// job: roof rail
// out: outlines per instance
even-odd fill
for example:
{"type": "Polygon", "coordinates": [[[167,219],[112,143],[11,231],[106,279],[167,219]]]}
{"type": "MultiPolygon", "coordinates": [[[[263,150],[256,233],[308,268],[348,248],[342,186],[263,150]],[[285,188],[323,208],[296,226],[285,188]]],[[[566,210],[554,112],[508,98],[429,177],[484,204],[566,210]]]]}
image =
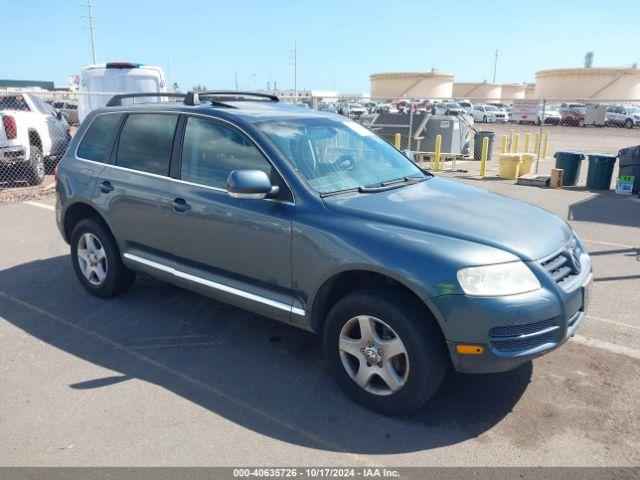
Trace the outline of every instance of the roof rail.
{"type": "Polygon", "coordinates": [[[201,97],[217,97],[221,99],[233,101],[249,100],[253,97],[266,100],[273,102],[279,102],[279,98],[275,95],[268,94],[264,93],[245,91],[221,90],[214,91],[188,92],[185,98],[185,105],[198,105],[201,97]]]}
{"type": "Polygon", "coordinates": [[[106,105],[107,107],[120,106],[122,105],[122,99],[130,98],[145,97],[178,97],[182,98],[185,97],[185,94],[178,93],[160,92],[152,92],[148,93],[137,93],[119,94],[114,96],[108,101],[106,105]]]}

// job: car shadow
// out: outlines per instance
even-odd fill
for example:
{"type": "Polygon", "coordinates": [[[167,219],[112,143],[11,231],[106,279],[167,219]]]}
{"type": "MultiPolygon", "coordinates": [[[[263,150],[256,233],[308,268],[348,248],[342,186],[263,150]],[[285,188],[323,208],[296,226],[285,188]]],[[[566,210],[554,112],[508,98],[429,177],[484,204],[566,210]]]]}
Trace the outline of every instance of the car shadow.
{"type": "Polygon", "coordinates": [[[104,389],[134,379],[150,382],[253,431],[292,444],[332,451],[372,454],[400,453],[426,450],[458,443],[480,435],[499,423],[516,406],[532,377],[532,362],[508,373],[472,376],[450,372],[437,395],[421,411],[408,415],[385,417],[365,409],[347,399],[324,368],[321,346],[317,336],[290,326],[266,319],[142,275],[130,291],[113,299],[98,299],[86,293],[76,281],[68,256],[61,256],[19,265],[0,272],[0,316],[28,334],[62,351],[110,370],[104,378],[78,378],[69,386],[78,392],[104,389]]]}
{"type": "Polygon", "coordinates": [[[618,195],[613,191],[589,190],[582,187],[576,187],[571,190],[580,191],[587,191],[598,194],[587,199],[574,203],[569,206],[567,218],[573,221],[581,221],[623,226],[640,227],[640,203],[633,197],[618,195]]]}

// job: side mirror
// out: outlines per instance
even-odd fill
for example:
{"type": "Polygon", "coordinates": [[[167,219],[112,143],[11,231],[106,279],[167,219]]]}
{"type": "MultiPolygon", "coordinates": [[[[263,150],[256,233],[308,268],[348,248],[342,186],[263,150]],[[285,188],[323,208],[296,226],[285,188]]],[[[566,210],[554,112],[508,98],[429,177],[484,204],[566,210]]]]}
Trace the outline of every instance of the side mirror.
{"type": "Polygon", "coordinates": [[[413,162],[415,159],[413,152],[409,149],[404,149],[402,152],[404,155],[406,157],[413,162]]]}
{"type": "Polygon", "coordinates": [[[272,185],[270,180],[266,173],[260,170],[235,170],[230,173],[227,182],[227,189],[228,193],[231,197],[245,199],[263,199],[267,197],[275,195],[279,192],[279,187],[272,185]]]}

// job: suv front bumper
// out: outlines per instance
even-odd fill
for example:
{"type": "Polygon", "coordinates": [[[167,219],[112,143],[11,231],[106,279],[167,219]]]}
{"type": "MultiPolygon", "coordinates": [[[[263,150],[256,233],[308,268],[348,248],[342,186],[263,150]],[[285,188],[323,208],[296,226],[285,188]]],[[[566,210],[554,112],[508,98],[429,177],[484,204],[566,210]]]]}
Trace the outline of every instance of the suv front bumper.
{"type": "Polygon", "coordinates": [[[586,315],[592,278],[590,258],[584,253],[583,262],[584,271],[578,276],[569,292],[564,290],[553,282],[545,282],[540,290],[524,294],[501,297],[474,297],[463,295],[449,295],[434,298],[436,305],[444,319],[447,343],[454,368],[461,373],[490,373],[507,371],[558,348],[573,335],[586,315]],[[463,344],[483,346],[483,352],[479,354],[460,354],[456,347],[463,344]]]}

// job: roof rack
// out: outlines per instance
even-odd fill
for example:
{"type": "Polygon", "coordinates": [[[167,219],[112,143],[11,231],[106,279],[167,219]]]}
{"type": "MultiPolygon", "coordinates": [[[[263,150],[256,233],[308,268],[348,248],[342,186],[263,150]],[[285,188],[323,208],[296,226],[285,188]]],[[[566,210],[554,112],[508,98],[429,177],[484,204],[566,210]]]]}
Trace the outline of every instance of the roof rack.
{"type": "Polygon", "coordinates": [[[199,105],[201,97],[216,97],[219,99],[234,101],[251,100],[251,97],[257,98],[274,102],[279,102],[279,98],[275,95],[256,92],[224,90],[218,90],[216,91],[207,91],[195,92],[191,91],[186,94],[184,102],[187,105],[199,105]]]}
{"type": "Polygon", "coordinates": [[[106,105],[107,107],[120,106],[122,105],[122,99],[128,98],[149,97],[178,97],[182,98],[185,97],[185,94],[178,93],[160,92],[152,92],[148,93],[139,93],[119,94],[114,96],[108,101],[106,105]]]}

